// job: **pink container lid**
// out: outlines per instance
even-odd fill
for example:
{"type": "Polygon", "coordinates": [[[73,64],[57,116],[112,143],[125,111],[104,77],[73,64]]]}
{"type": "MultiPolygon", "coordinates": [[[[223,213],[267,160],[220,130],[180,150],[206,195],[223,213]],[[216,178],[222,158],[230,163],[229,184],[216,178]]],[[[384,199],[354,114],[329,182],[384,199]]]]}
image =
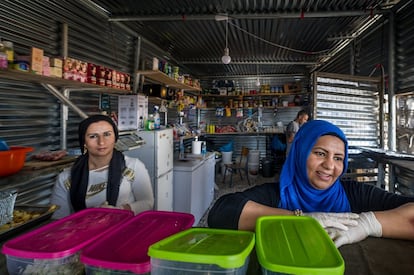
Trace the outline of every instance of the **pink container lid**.
{"type": "Polygon", "coordinates": [[[99,268],[121,271],[128,271],[138,274],[149,272],[151,268],[150,261],[148,254],[148,247],[153,244],[171,235],[192,227],[195,219],[192,214],[176,212],[162,211],[146,211],[139,214],[115,230],[106,235],[98,241],[85,248],[81,253],[80,259],[83,264],[99,268]]]}
{"type": "Polygon", "coordinates": [[[69,256],[77,252],[109,231],[130,219],[134,216],[132,211],[108,208],[88,208],[53,222],[10,240],[5,243],[2,248],[2,253],[15,257],[37,259],[55,259],[69,256]]]}

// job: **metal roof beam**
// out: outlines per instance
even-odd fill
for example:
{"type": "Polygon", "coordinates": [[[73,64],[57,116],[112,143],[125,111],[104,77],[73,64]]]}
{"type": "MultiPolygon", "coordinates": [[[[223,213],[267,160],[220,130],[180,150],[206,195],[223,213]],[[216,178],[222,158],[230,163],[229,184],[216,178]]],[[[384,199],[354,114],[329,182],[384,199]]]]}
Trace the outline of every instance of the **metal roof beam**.
{"type": "MultiPolygon", "coordinates": [[[[313,65],[318,64],[318,62],[296,61],[233,61],[232,59],[231,65],[256,65],[254,64],[261,65],[313,65]]],[[[212,64],[223,64],[221,60],[217,60],[219,61],[182,61],[179,63],[184,64],[198,64],[196,65],[203,64],[209,65],[212,64]]]]}
{"type": "MultiPolygon", "coordinates": [[[[348,17],[371,16],[377,14],[381,14],[387,11],[379,10],[368,10],[362,11],[358,10],[356,11],[340,11],[318,12],[308,12],[280,13],[248,14],[239,14],[241,15],[234,14],[228,15],[228,19],[258,19],[256,20],[265,19],[297,18],[316,18],[339,17],[348,17]]],[[[110,21],[168,21],[195,21],[212,20],[217,21],[218,15],[211,14],[213,15],[180,15],[156,16],[158,15],[150,16],[114,16],[108,19],[110,21]]]]}

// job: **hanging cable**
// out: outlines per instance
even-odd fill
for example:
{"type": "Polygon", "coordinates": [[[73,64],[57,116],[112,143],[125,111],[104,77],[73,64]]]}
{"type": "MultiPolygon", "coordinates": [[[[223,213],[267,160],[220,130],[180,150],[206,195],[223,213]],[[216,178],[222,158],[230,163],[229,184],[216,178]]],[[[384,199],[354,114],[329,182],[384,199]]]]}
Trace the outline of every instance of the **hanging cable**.
{"type": "Polygon", "coordinates": [[[222,57],[222,62],[225,64],[229,64],[231,62],[231,58],[229,54],[228,41],[228,26],[229,22],[227,17],[226,21],[226,25],[225,40],[225,44],[224,55],[222,57]]]}

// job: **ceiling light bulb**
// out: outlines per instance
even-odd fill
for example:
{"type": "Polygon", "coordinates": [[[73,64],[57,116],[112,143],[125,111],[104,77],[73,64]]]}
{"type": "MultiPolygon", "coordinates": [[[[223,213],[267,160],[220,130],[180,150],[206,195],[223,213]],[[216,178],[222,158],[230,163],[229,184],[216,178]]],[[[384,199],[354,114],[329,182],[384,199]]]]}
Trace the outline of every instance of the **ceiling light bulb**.
{"type": "Polygon", "coordinates": [[[224,55],[222,57],[222,62],[225,64],[229,64],[231,61],[231,57],[229,55],[229,48],[225,48],[224,51],[224,55]]]}

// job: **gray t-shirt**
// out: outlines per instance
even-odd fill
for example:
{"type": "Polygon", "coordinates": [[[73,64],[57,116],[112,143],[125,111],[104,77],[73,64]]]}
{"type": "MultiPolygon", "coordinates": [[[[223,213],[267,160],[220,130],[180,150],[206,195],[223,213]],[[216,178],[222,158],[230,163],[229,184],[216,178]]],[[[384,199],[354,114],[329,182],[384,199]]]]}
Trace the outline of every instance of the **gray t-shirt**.
{"type": "MultiPolygon", "coordinates": [[[[125,204],[129,204],[132,211],[136,214],[146,210],[152,210],[154,205],[154,196],[150,177],[144,163],[138,159],[125,156],[126,166],[128,171],[123,174],[121,181],[117,203],[117,208],[125,204]]],[[[52,219],[58,219],[74,213],[70,200],[70,177],[71,167],[67,168],[58,175],[53,190],[50,203],[60,205],[53,215],[52,219]]],[[[91,171],[89,173],[88,189],[85,202],[87,207],[100,207],[106,202],[106,192],[108,172],[108,168],[91,171]]]]}
{"type": "Polygon", "coordinates": [[[300,127],[299,123],[295,121],[291,121],[287,126],[286,131],[286,141],[287,145],[286,150],[286,156],[288,155],[292,144],[291,142],[288,142],[288,139],[291,134],[295,135],[298,131],[300,127]]]}

